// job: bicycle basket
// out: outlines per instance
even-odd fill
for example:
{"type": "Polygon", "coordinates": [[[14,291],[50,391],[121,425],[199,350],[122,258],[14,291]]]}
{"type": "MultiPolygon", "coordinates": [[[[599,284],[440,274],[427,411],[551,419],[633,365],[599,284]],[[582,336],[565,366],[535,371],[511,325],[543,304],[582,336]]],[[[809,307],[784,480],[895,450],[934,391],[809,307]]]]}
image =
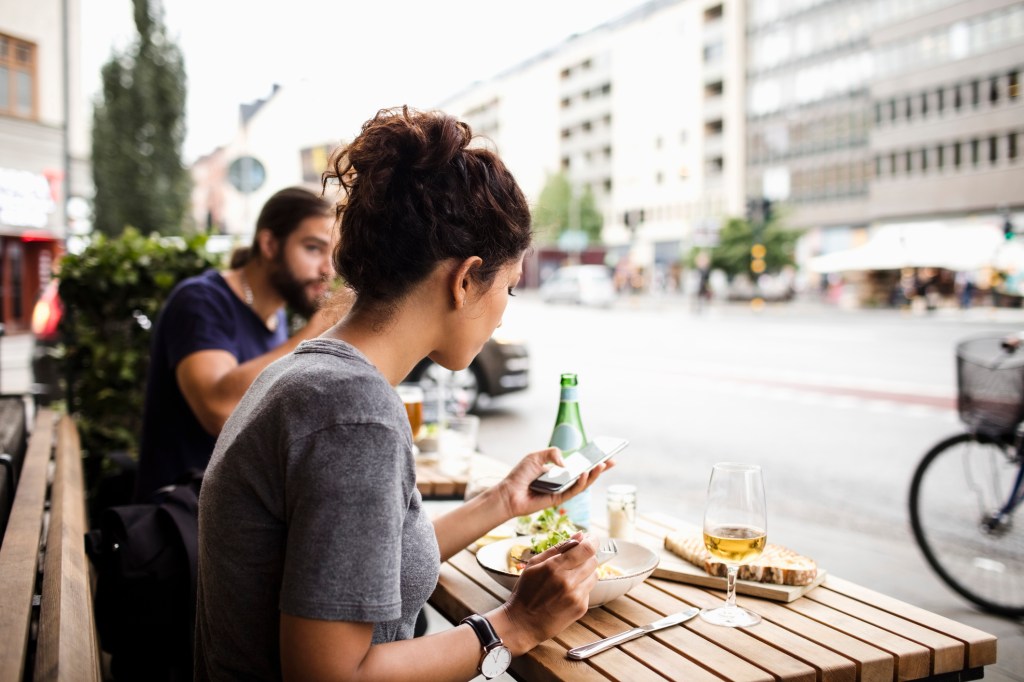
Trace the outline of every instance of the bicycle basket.
{"type": "Polygon", "coordinates": [[[1002,341],[1007,335],[970,338],[961,342],[956,346],[958,391],[958,408],[960,417],[972,430],[994,435],[1011,434],[1024,419],[1024,345],[1014,351],[1003,349],[1002,341]]]}

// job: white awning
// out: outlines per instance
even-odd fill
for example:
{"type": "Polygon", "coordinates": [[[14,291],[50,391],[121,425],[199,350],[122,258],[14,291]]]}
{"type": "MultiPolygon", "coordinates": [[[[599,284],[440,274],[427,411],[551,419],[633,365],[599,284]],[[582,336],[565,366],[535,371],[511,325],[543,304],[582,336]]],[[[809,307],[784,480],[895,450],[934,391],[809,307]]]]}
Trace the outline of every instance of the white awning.
{"type": "Polygon", "coordinates": [[[820,273],[873,270],[892,270],[910,267],[936,267],[957,271],[974,270],[986,267],[995,267],[1005,270],[1024,267],[1024,248],[1013,242],[1007,243],[1000,229],[993,225],[976,225],[952,227],[943,222],[885,225],[876,231],[865,244],[857,247],[816,257],[809,261],[809,270],[820,273]]]}

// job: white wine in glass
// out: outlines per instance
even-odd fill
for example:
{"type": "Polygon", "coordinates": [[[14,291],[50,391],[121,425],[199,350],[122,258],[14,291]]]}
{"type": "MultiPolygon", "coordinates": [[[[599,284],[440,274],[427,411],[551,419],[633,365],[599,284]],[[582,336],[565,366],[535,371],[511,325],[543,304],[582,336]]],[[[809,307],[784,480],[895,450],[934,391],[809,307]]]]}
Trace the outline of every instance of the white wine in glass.
{"type": "Polygon", "coordinates": [[[704,541],[709,553],[727,564],[727,597],[724,605],[702,610],[701,617],[712,624],[733,627],[753,626],[761,621],[760,616],[736,605],[735,600],[736,576],[740,565],[759,558],[766,544],[766,507],[762,474],[760,466],[734,463],[719,463],[714,466],[709,483],[703,526],[704,541]]]}

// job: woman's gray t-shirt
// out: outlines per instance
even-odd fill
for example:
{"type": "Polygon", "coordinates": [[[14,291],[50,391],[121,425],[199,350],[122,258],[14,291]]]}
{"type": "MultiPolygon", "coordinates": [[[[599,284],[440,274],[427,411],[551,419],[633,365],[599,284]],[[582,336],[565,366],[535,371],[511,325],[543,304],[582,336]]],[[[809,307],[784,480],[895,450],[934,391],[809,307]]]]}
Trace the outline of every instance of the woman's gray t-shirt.
{"type": "Polygon", "coordinates": [[[439,574],[439,548],[416,485],[411,436],[403,403],[378,370],[351,346],[338,340],[318,339],[302,343],[295,352],[269,366],[258,378],[224,426],[203,481],[199,514],[199,568],[196,646],[196,679],[280,679],[279,612],[312,619],[374,623],[373,643],[411,638],[417,613],[432,593],[439,574]]]}

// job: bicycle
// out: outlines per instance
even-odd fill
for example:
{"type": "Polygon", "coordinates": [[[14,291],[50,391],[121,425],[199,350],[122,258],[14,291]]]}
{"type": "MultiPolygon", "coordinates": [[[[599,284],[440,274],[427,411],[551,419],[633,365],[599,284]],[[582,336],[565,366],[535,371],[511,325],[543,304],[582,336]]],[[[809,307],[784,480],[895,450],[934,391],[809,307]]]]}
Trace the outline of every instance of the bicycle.
{"type": "Polygon", "coordinates": [[[1024,345],[1020,336],[985,336],[966,339],[956,346],[959,415],[967,429],[936,444],[919,462],[911,483],[909,505],[914,537],[931,567],[946,584],[963,597],[988,612],[1013,617],[1024,617],[1024,519],[1017,516],[1024,503],[1024,345]]]}

